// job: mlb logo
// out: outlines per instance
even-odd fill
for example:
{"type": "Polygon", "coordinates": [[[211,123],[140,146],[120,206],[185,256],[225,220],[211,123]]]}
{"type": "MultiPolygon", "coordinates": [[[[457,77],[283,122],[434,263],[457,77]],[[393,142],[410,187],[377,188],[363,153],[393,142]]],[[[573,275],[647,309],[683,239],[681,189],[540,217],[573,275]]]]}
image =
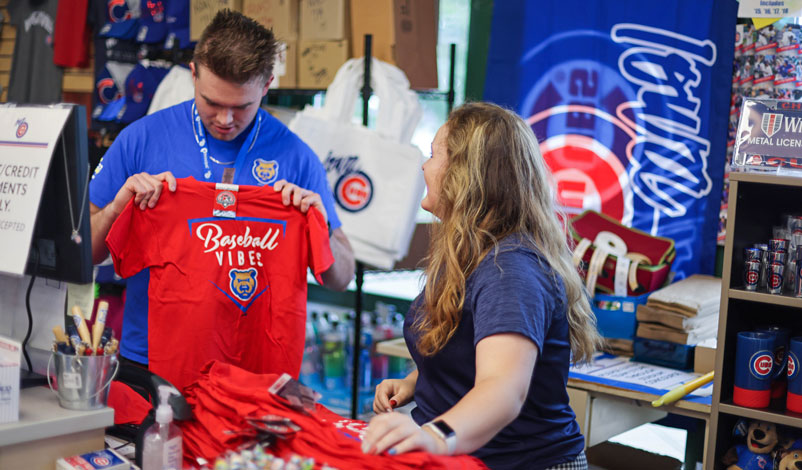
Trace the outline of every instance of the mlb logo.
{"type": "Polygon", "coordinates": [[[783,116],[781,114],[771,113],[765,113],[762,117],[761,124],[761,128],[764,133],[767,137],[771,137],[779,131],[780,129],[783,116]]]}

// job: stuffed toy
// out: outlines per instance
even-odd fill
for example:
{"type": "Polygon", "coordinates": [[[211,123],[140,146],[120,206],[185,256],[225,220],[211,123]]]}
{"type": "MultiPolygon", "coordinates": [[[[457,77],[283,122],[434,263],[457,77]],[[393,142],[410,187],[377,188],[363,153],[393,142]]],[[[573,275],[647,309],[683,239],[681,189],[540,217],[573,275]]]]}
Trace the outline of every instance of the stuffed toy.
{"type": "Polygon", "coordinates": [[[736,424],[735,435],[745,435],[745,443],[734,446],[722,457],[722,461],[728,470],[774,470],[772,450],[778,445],[779,437],[776,425],[771,423],[757,421],[753,421],[747,425],[743,421],[736,424]]]}
{"type": "Polygon", "coordinates": [[[786,442],[785,441],[780,449],[779,447],[775,460],[774,470],[798,470],[802,469],[802,439],[791,439],[786,442]]]}

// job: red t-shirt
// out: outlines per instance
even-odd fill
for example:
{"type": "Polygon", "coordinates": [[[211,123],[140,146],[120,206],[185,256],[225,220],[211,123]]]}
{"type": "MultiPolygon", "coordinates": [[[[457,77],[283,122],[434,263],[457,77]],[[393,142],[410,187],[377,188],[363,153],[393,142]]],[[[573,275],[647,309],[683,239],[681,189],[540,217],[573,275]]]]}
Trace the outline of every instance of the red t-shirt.
{"type": "Polygon", "coordinates": [[[240,186],[238,192],[230,191],[221,197],[214,184],[179,178],[175,194],[165,186],[156,207],[142,211],[130,202],[114,223],[106,239],[117,273],[127,278],[146,268],[150,268],[148,312],[148,351],[149,369],[182,389],[199,377],[202,366],[212,358],[257,373],[288,373],[297,377],[302,360],[305,331],[307,292],[306,267],[310,267],[317,277],[333,263],[326,224],[321,214],[313,207],[306,214],[282,204],[281,195],[269,187],[240,186]],[[236,218],[213,217],[214,200],[223,201],[230,210],[231,196],[236,199],[236,218]]]}
{"type": "Polygon", "coordinates": [[[253,429],[247,418],[274,416],[290,419],[300,429],[285,439],[279,439],[269,448],[270,452],[287,460],[294,454],[315,459],[317,469],[325,463],[336,468],[352,470],[384,469],[389,470],[408,470],[420,468],[432,470],[479,470],[488,468],[478,459],[470,455],[449,456],[435,455],[420,451],[410,452],[393,456],[364,454],[361,449],[361,442],[367,423],[341,417],[317,403],[314,412],[304,413],[290,408],[287,401],[269,392],[270,387],[279,376],[270,374],[253,374],[230,365],[211,361],[204,369],[199,380],[185,390],[185,396],[193,411],[194,419],[178,423],[183,431],[183,448],[186,465],[194,462],[198,456],[212,462],[227,450],[235,450],[252,442],[254,436],[246,431],[253,429]]]}

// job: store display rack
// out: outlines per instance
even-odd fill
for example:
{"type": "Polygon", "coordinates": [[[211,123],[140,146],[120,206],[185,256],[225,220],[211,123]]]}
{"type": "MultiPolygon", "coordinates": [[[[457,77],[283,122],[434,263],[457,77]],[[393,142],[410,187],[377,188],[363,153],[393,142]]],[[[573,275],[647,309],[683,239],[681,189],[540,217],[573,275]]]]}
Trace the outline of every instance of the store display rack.
{"type": "Polygon", "coordinates": [[[774,325],[790,328],[794,336],[802,333],[802,299],[788,295],[774,295],[763,292],[745,291],[743,281],[744,249],[756,243],[766,243],[772,236],[772,227],[780,224],[784,215],[798,213],[802,199],[802,178],[756,173],[731,173],[728,206],[728,224],[725,243],[717,353],[715,367],[715,379],[707,447],[707,469],[724,469],[720,456],[737,443],[732,431],[737,422],[743,418],[762,421],[802,430],[802,414],[785,411],[785,398],[773,400],[768,408],[754,409],[733,404],[736,343],[737,333],[763,326],[774,325]]]}

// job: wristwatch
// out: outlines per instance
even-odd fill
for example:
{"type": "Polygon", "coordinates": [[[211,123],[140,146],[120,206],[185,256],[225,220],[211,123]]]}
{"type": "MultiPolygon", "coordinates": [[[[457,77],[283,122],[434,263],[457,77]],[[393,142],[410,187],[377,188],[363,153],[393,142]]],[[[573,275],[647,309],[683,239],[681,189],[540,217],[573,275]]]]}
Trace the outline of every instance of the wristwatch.
{"type": "Polygon", "coordinates": [[[447,451],[448,455],[453,455],[456,447],[457,439],[456,434],[452,428],[444,421],[439,419],[425,423],[422,427],[430,428],[434,433],[434,434],[443,439],[447,446],[447,451]]]}

